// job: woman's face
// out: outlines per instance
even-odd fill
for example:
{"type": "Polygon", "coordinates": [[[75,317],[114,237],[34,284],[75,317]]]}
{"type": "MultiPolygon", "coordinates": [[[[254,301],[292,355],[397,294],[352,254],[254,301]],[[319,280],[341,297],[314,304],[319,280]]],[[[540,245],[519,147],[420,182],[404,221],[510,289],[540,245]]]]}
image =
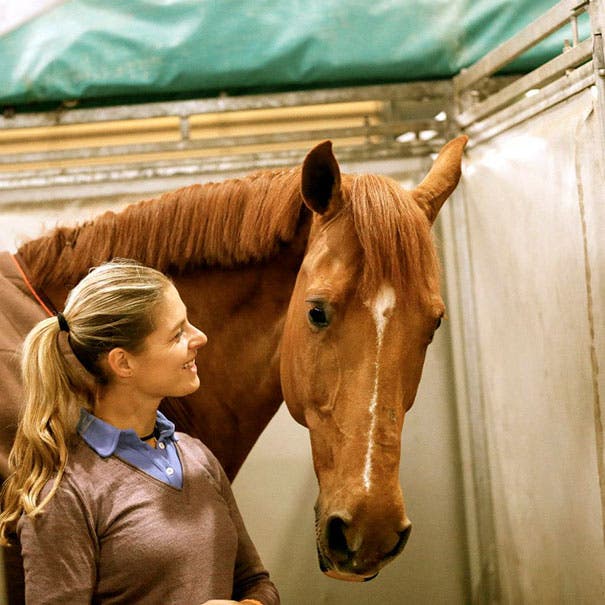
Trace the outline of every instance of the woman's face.
{"type": "Polygon", "coordinates": [[[179,397],[187,395],[197,390],[200,384],[195,359],[198,349],[206,344],[207,336],[188,322],[186,308],[174,286],[170,285],[165,291],[163,300],[157,305],[155,321],[156,329],[146,337],[142,351],[129,356],[133,373],[131,385],[146,398],[159,400],[167,396],[179,397]]]}

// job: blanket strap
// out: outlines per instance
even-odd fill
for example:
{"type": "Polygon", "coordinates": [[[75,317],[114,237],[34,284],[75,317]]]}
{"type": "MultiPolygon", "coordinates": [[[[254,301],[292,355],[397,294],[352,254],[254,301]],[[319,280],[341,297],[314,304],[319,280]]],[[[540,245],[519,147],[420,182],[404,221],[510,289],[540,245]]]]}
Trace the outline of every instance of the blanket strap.
{"type": "Polygon", "coordinates": [[[24,282],[31,293],[35,299],[45,311],[50,318],[55,314],[44,302],[37,292],[31,283],[25,272],[19,263],[15,255],[12,254],[10,255],[16,266],[24,282]]]}

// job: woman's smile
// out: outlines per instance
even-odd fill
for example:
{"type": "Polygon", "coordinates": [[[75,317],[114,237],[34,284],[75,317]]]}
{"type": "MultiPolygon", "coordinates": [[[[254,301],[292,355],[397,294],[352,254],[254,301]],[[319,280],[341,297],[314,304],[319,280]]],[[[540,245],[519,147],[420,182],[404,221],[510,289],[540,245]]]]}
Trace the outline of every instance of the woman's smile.
{"type": "Polygon", "coordinates": [[[197,367],[196,362],[194,357],[192,360],[183,365],[183,369],[197,373],[197,367]]]}

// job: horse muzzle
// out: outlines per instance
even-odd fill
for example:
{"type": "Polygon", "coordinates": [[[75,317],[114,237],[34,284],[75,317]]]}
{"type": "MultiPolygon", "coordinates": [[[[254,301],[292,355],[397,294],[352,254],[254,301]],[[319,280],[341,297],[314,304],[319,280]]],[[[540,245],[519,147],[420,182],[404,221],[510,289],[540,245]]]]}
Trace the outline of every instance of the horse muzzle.
{"type": "Polygon", "coordinates": [[[381,569],[403,551],[411,532],[411,522],[406,518],[401,529],[393,530],[368,526],[364,528],[356,524],[350,516],[341,514],[331,514],[324,525],[316,519],[317,549],[320,569],[329,577],[345,581],[366,582],[376,577],[381,569]]]}

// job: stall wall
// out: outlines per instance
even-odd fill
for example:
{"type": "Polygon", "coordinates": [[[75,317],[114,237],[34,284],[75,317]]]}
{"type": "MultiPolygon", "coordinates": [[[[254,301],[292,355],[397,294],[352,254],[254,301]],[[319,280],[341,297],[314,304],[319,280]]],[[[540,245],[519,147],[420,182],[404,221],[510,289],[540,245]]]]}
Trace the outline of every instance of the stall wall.
{"type": "MultiPolygon", "coordinates": [[[[407,416],[403,434],[401,481],[413,530],[405,552],[370,583],[351,584],[329,579],[320,572],[315,552],[313,507],[317,493],[317,484],[312,467],[308,433],[291,418],[283,406],[264,432],[235,481],[234,490],[249,531],[281,592],[284,605],[330,604],[397,605],[407,602],[417,605],[461,605],[469,601],[470,589],[463,503],[463,495],[448,325],[445,321],[429,350],[423,377],[415,405],[407,416]]],[[[100,200],[88,199],[65,203],[0,206],[0,247],[13,249],[20,239],[36,235],[43,229],[92,217],[107,208],[119,208],[137,196],[129,195],[100,200]]],[[[410,187],[421,178],[431,161],[426,158],[362,166],[344,166],[344,171],[388,173],[410,187]]],[[[221,175],[212,175],[208,180],[219,180],[221,175]]]]}
{"type": "MultiPolygon", "coordinates": [[[[598,369],[605,367],[605,208],[603,150],[593,91],[587,90],[535,118],[469,150],[457,198],[447,217],[451,237],[465,237],[466,251],[446,260],[448,280],[457,280],[456,288],[467,288],[469,305],[461,310],[459,332],[473,335],[474,376],[461,378],[481,389],[466,413],[474,431],[483,431],[486,458],[471,461],[477,476],[489,478],[489,485],[475,484],[477,503],[492,506],[494,544],[483,545],[491,554],[498,601],[505,603],[605,603],[605,563],[603,413],[603,378],[598,369]]],[[[469,437],[477,445],[477,434],[469,437]]],[[[483,528],[484,539],[491,530],[483,528]]]]}

